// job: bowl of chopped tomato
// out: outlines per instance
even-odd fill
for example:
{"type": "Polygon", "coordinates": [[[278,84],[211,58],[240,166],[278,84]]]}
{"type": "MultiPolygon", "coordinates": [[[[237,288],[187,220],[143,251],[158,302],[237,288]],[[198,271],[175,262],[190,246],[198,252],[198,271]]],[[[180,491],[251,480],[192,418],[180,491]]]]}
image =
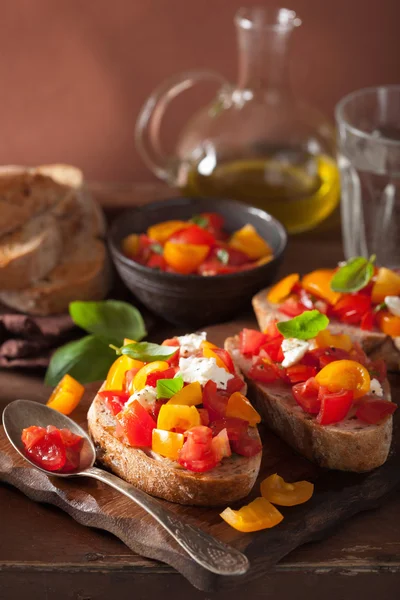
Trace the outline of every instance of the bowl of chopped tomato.
{"type": "Polygon", "coordinates": [[[229,320],[239,311],[250,305],[251,296],[274,280],[287,243],[286,231],[280,222],[264,211],[233,200],[219,199],[179,197],[156,202],[124,212],[113,222],[108,235],[109,248],[117,271],[128,288],[150,310],[177,325],[198,326],[229,320]]]}

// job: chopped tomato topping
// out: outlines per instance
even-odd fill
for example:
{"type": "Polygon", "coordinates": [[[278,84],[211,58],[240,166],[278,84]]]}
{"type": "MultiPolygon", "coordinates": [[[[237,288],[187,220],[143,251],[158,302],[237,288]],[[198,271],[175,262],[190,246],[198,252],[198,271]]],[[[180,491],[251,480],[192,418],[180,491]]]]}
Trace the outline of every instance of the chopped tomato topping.
{"type": "Polygon", "coordinates": [[[282,344],[283,336],[281,336],[270,340],[261,346],[259,353],[260,357],[268,357],[272,361],[281,363],[284,359],[284,357],[281,345],[282,344]]]}
{"type": "Polygon", "coordinates": [[[263,383],[271,383],[280,379],[279,368],[278,366],[272,363],[267,362],[267,359],[260,358],[253,364],[248,373],[249,377],[254,380],[263,383]]]}
{"type": "Polygon", "coordinates": [[[229,440],[226,429],[222,429],[212,440],[212,449],[217,460],[220,462],[223,458],[231,456],[232,453],[229,440]]]}
{"type": "Polygon", "coordinates": [[[213,235],[207,230],[202,228],[195,224],[193,224],[173,234],[169,239],[170,242],[186,244],[203,245],[213,246],[215,243],[215,239],[213,235]]]}
{"type": "Polygon", "coordinates": [[[227,382],[227,395],[231,395],[233,393],[237,391],[241,391],[244,387],[245,383],[242,378],[238,375],[234,375],[234,377],[227,382]]]}
{"type": "Polygon", "coordinates": [[[103,398],[106,405],[113,414],[116,415],[123,409],[125,404],[129,400],[130,394],[122,391],[116,390],[103,390],[99,392],[99,396],[103,398]]]}
{"type": "Polygon", "coordinates": [[[375,315],[373,311],[371,310],[367,310],[369,311],[365,312],[361,319],[360,326],[361,329],[366,331],[370,331],[373,329],[375,321],[375,315]]]}
{"type": "Polygon", "coordinates": [[[215,467],[219,462],[218,458],[212,447],[212,432],[210,428],[199,425],[188,430],[186,441],[180,451],[178,460],[181,465],[187,469],[194,472],[203,472],[208,471],[215,467]]]}
{"type": "Polygon", "coordinates": [[[330,392],[326,387],[320,386],[319,397],[321,404],[321,409],[316,419],[319,424],[324,425],[328,425],[342,421],[347,415],[352,405],[354,398],[354,391],[343,389],[336,392],[330,392]]]}
{"type": "MultiPolygon", "coordinates": [[[[51,471],[60,471],[64,469],[69,470],[76,464],[79,464],[79,457],[80,447],[78,453],[78,461],[74,460],[74,464],[67,464],[67,454],[65,444],[60,430],[52,426],[47,427],[47,429],[34,426],[23,430],[21,438],[24,444],[26,452],[30,460],[42,468],[51,471]]],[[[73,456],[73,451],[68,452],[74,457],[73,456]]],[[[64,432],[65,440],[67,437],[64,432]]]]}
{"type": "Polygon", "coordinates": [[[232,450],[238,454],[247,457],[251,457],[257,455],[262,450],[262,446],[261,441],[253,438],[252,438],[247,432],[237,440],[232,440],[231,443],[232,450]]]}
{"type": "Polygon", "coordinates": [[[247,433],[248,427],[248,423],[240,418],[226,417],[212,422],[210,426],[212,430],[214,435],[217,435],[221,430],[226,429],[229,441],[237,441],[247,433]]]}
{"type": "Polygon", "coordinates": [[[290,367],[286,368],[285,372],[285,376],[290,383],[293,384],[306,381],[310,378],[314,378],[317,373],[316,367],[307,365],[298,364],[290,367]]]}
{"type": "Polygon", "coordinates": [[[279,306],[279,311],[288,316],[292,317],[292,318],[301,314],[308,309],[300,302],[300,301],[293,297],[289,297],[279,306]]]}
{"type": "Polygon", "coordinates": [[[256,355],[261,346],[267,342],[267,336],[264,334],[256,330],[248,329],[244,328],[239,335],[239,348],[240,352],[244,355],[256,355]]]}
{"type": "Polygon", "coordinates": [[[176,371],[175,367],[171,367],[163,371],[154,371],[148,374],[146,380],[146,386],[156,387],[157,383],[158,380],[163,379],[170,379],[174,378],[176,371]]]}
{"type": "Polygon", "coordinates": [[[321,403],[319,396],[319,386],[314,377],[313,377],[302,383],[293,384],[292,391],[293,397],[302,409],[309,414],[319,414],[321,403]]]}
{"type": "Polygon", "coordinates": [[[226,409],[228,401],[227,397],[221,393],[217,391],[217,386],[215,382],[210,379],[206,384],[203,389],[203,405],[208,411],[211,421],[223,418],[226,414],[226,409]]]}
{"type": "Polygon", "coordinates": [[[354,294],[344,294],[338,301],[333,308],[333,312],[335,316],[345,323],[354,324],[359,324],[361,321],[365,313],[371,309],[371,301],[369,297],[360,293],[354,294]]]}
{"type": "Polygon", "coordinates": [[[136,400],[124,410],[119,413],[116,417],[126,437],[128,443],[133,447],[151,447],[152,441],[152,430],[156,427],[156,423],[144,407],[136,400]]]}
{"type": "Polygon", "coordinates": [[[235,369],[233,361],[229,353],[225,350],[221,348],[216,347],[213,351],[223,362],[229,372],[233,374],[235,373],[235,369]]]}
{"type": "Polygon", "coordinates": [[[377,424],[395,412],[398,406],[395,403],[383,400],[373,399],[369,397],[361,400],[357,408],[356,415],[359,419],[369,424],[377,424]]]}

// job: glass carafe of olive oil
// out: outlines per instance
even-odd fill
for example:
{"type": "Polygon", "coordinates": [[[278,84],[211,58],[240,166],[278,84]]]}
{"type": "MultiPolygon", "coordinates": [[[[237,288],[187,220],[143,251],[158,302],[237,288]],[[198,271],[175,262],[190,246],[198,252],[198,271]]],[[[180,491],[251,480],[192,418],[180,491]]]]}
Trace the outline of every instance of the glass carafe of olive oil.
{"type": "Polygon", "coordinates": [[[157,176],[180,188],[186,195],[215,197],[216,211],[219,197],[234,198],[265,209],[279,219],[292,234],[313,228],[333,211],[339,201],[339,178],[334,156],[334,134],[331,125],[315,110],[294,97],[290,88],[288,74],[289,41],[294,30],[302,23],[291,9],[241,8],[235,18],[238,36],[239,61],[238,80],[234,87],[220,75],[211,71],[190,71],[172,78],[155,91],[143,107],[136,126],[136,139],[137,147],[144,159],[157,176]],[[161,118],[168,104],[177,94],[198,82],[211,79],[220,86],[215,100],[193,117],[179,137],[174,157],[165,155],[161,147],[159,131],[161,118]]]}

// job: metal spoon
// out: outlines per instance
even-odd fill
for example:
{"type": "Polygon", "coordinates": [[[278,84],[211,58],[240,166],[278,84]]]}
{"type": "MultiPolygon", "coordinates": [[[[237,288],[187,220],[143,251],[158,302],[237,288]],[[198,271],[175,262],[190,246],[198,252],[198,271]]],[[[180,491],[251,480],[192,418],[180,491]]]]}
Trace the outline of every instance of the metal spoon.
{"type": "Polygon", "coordinates": [[[4,410],[2,418],[4,429],[10,442],[23,458],[36,468],[52,476],[65,477],[91,477],[109,485],[132,500],[155,518],[160,525],[169,533],[188,554],[195,561],[204,568],[218,575],[240,575],[245,573],[250,566],[247,557],[237,550],[228,546],[196,527],[183,521],[161,505],[159,501],[116,476],[93,466],[96,458],[96,452],[93,443],[87,433],[70,418],[42,404],[26,400],[16,400],[8,405],[4,410]],[[25,455],[21,437],[22,430],[32,425],[46,427],[51,424],[59,428],[66,428],[84,438],[84,444],[81,452],[79,469],[73,472],[65,473],[52,472],[37,466],[25,455]]]}

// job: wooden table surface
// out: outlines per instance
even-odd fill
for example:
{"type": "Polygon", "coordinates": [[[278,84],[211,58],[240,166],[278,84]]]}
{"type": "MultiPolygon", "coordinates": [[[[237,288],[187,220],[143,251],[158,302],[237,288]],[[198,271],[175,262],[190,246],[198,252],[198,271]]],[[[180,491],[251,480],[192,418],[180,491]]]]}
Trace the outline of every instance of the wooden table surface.
{"type": "MultiPolygon", "coordinates": [[[[0,600],[16,600],[26,597],[30,600],[67,599],[76,600],[109,600],[114,597],[119,600],[151,600],[160,596],[180,600],[189,596],[194,600],[216,597],[222,600],[242,597],[244,592],[254,599],[294,600],[322,597],[326,600],[351,600],[356,594],[363,600],[395,600],[400,594],[400,489],[384,502],[382,506],[357,516],[345,523],[326,540],[309,544],[294,551],[272,570],[269,576],[254,580],[249,586],[212,596],[196,590],[181,576],[165,565],[135,555],[116,538],[109,534],[81,526],[60,510],[32,502],[15,489],[3,484],[0,489],[0,600]]],[[[342,257],[340,239],[336,226],[326,226],[309,236],[291,237],[281,274],[296,271],[305,272],[321,266],[330,266],[342,257]]],[[[108,211],[113,212],[123,207],[173,195],[161,185],[115,185],[91,184],[92,190],[108,211]]],[[[0,411],[17,396],[35,400],[46,400],[49,391],[42,385],[42,373],[32,373],[1,371],[0,376],[0,411]]],[[[170,325],[161,322],[152,336],[156,342],[178,331],[170,325]]]]}

